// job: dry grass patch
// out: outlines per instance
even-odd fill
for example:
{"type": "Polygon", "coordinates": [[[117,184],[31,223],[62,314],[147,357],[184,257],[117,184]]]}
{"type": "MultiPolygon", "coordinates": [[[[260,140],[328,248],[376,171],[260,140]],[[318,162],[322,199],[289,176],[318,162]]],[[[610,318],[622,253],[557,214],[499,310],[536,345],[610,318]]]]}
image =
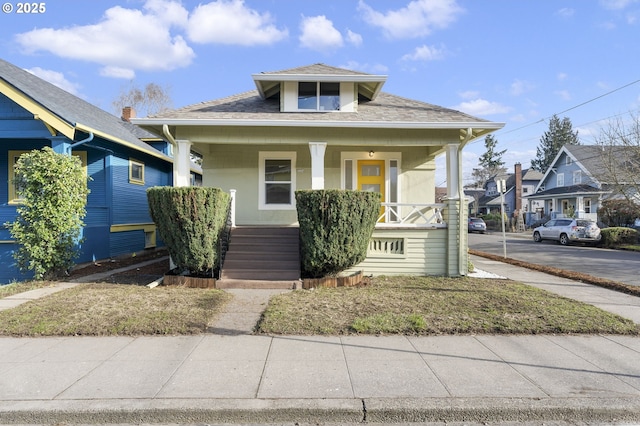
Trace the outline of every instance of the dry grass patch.
{"type": "Polygon", "coordinates": [[[142,286],[107,284],[85,284],[0,312],[0,335],[25,336],[104,335],[158,335],[197,334],[206,332],[209,323],[231,296],[227,293],[217,290],[192,289],[181,287],[160,287],[152,289],[142,286]]]}
{"type": "Polygon", "coordinates": [[[4,285],[0,285],[0,298],[6,297],[25,292],[36,289],[48,287],[52,287],[56,286],[56,282],[48,281],[28,281],[24,282],[20,282],[12,283],[4,285]]]}
{"type": "Polygon", "coordinates": [[[310,335],[315,334],[408,334],[421,335],[444,334],[480,334],[485,333],[518,334],[573,333],[640,334],[639,327],[629,320],[583,303],[561,297],[542,290],[511,281],[469,278],[407,277],[377,277],[367,286],[292,292],[272,298],[258,327],[261,333],[310,335]]]}

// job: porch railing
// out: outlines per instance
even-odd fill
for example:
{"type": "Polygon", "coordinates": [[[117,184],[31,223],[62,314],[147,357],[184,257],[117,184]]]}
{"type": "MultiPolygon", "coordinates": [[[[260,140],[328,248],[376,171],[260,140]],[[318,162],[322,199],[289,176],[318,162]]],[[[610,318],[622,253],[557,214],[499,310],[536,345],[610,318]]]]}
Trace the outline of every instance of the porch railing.
{"type": "Polygon", "coordinates": [[[401,203],[381,203],[382,208],[382,212],[377,220],[376,227],[385,227],[446,228],[447,226],[441,213],[446,205],[441,203],[433,204],[401,203]]]}

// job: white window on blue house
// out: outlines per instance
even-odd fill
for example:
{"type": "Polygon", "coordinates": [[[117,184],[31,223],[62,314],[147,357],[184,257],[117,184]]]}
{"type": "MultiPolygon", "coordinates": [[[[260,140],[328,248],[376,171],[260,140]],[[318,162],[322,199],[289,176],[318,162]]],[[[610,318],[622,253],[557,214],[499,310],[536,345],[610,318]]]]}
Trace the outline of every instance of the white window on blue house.
{"type": "Polygon", "coordinates": [[[582,183],[581,180],[581,170],[577,170],[573,172],[573,185],[577,185],[582,183]]]}
{"type": "Polygon", "coordinates": [[[564,185],[564,173],[558,173],[557,176],[557,181],[556,186],[559,187],[563,187],[564,185]]]}
{"type": "Polygon", "coordinates": [[[584,212],[588,214],[592,213],[591,212],[591,198],[584,198],[584,212]]]}
{"type": "Polygon", "coordinates": [[[144,174],[144,163],[133,159],[129,159],[129,182],[133,184],[144,185],[145,181],[144,174]]]}
{"type": "Polygon", "coordinates": [[[294,199],[294,195],[296,187],[296,152],[259,152],[259,208],[262,210],[288,210],[295,209],[294,199]]]}

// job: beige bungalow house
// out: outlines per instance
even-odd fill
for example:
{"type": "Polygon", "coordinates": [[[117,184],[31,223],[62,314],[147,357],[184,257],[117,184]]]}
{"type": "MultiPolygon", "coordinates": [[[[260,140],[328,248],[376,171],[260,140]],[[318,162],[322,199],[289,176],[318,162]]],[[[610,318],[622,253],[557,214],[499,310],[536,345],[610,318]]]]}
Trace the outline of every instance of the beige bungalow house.
{"type": "Polygon", "coordinates": [[[379,192],[383,196],[381,214],[370,244],[367,259],[356,268],[368,274],[398,274],[464,276],[467,270],[467,249],[466,202],[462,187],[461,152],[467,143],[502,128],[504,124],[477,118],[461,112],[383,92],[382,88],[388,76],[370,74],[319,64],[309,66],[251,75],[257,89],[225,98],[199,103],[145,118],[133,119],[132,122],[173,142],[175,185],[189,185],[189,152],[193,150],[203,155],[203,185],[219,187],[234,194],[234,226],[238,229],[249,226],[274,226],[295,227],[297,223],[294,192],[299,189],[356,189],[379,192]],[[435,159],[442,154],[446,156],[447,196],[442,202],[436,202],[435,159]]]}

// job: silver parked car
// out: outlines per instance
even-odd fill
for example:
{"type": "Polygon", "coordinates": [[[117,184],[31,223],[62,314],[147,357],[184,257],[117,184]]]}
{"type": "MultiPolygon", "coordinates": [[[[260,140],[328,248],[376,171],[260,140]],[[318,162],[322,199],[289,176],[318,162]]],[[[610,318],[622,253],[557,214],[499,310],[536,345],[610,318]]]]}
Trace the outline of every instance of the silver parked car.
{"type": "Polygon", "coordinates": [[[540,242],[545,239],[554,240],[558,241],[561,245],[567,245],[573,242],[587,242],[596,243],[600,241],[601,237],[600,229],[595,222],[583,219],[561,218],[557,218],[549,221],[543,225],[538,227],[533,230],[533,241],[540,242]]]}
{"type": "Polygon", "coordinates": [[[487,228],[486,224],[482,218],[470,217],[468,220],[468,232],[478,232],[483,234],[486,232],[487,228]]]}

